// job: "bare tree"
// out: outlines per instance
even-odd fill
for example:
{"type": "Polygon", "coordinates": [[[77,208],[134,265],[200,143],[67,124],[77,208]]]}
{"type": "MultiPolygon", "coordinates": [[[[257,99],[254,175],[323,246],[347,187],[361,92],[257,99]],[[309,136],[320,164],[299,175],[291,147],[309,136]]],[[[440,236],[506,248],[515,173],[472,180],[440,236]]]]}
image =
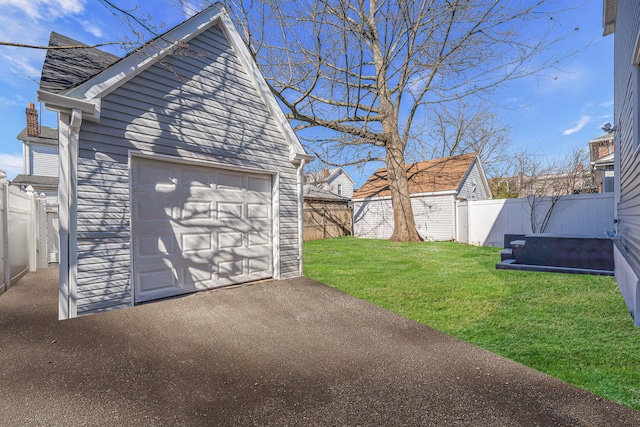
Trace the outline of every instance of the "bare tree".
{"type": "MultiPolygon", "coordinates": [[[[455,0],[229,0],[229,10],[266,77],[269,85],[303,140],[328,165],[342,165],[373,161],[385,161],[394,212],[394,232],[390,240],[407,241],[421,240],[416,228],[411,205],[405,163],[406,151],[415,145],[416,129],[428,122],[427,116],[434,106],[463,99],[483,99],[507,81],[538,73],[555,65],[569,54],[558,56],[552,48],[566,37],[555,32],[561,11],[551,11],[547,1],[455,0]]],[[[141,34],[157,36],[156,29],[140,10],[119,8],[113,1],[99,0],[110,12],[123,17],[136,37],[141,34]]],[[[176,0],[184,11],[191,7],[198,10],[210,2],[176,0]]]]}
{"type": "MultiPolygon", "coordinates": [[[[421,157],[415,161],[458,155],[473,152],[477,153],[489,178],[499,176],[503,165],[511,159],[508,153],[509,139],[509,128],[501,122],[496,114],[487,108],[486,102],[480,106],[471,106],[468,99],[461,99],[451,103],[443,103],[436,107],[429,116],[428,129],[421,137],[416,139],[414,143],[418,146],[412,155],[421,157]]],[[[409,158],[413,153],[407,153],[409,158]]]]}
{"type": "Polygon", "coordinates": [[[558,16],[550,14],[544,0],[533,2],[512,2],[489,0],[425,0],[413,2],[388,0],[238,1],[230,7],[271,88],[307,145],[327,164],[337,164],[373,161],[385,161],[394,212],[394,232],[390,240],[409,241],[421,240],[415,226],[408,187],[405,157],[419,126],[424,124],[430,107],[446,102],[486,96],[504,82],[545,70],[562,58],[549,56],[550,48],[560,40],[552,35],[558,16]],[[307,132],[308,128],[323,128],[315,133],[307,132]]]}
{"type": "Polygon", "coordinates": [[[529,153],[525,149],[515,153],[513,174],[508,180],[513,188],[517,188],[519,197],[526,197],[529,207],[530,225],[533,233],[545,233],[557,204],[568,195],[584,192],[590,192],[592,188],[588,166],[588,153],[583,147],[576,147],[562,160],[555,162],[541,156],[529,153]]]}

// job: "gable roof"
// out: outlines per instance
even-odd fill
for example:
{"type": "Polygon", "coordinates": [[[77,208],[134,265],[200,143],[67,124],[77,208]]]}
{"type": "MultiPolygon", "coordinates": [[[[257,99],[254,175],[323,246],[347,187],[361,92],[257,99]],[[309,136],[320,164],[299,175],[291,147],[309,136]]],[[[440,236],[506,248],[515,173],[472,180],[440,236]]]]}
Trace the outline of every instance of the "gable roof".
{"type": "Polygon", "coordinates": [[[353,183],[356,183],[345,170],[341,167],[338,168],[322,170],[318,172],[308,174],[310,181],[316,183],[320,183],[329,182],[341,174],[341,173],[353,183]]]}
{"type": "MultiPolygon", "coordinates": [[[[44,60],[40,82],[40,89],[49,92],[58,93],[85,81],[97,74],[121,58],[96,48],[86,47],[88,48],[60,49],[48,49],[44,60]]],[[[56,47],[63,46],[86,46],[85,44],[55,32],[51,32],[48,46],[56,47]]]]}
{"type": "MultiPolygon", "coordinates": [[[[461,184],[476,157],[476,152],[461,155],[442,158],[405,165],[408,177],[409,192],[413,194],[446,191],[458,191],[461,184]]],[[[353,199],[358,199],[376,197],[387,197],[391,195],[387,180],[388,174],[386,168],[380,168],[368,179],[362,187],[353,194],[353,199]]]]}
{"type": "Polygon", "coordinates": [[[354,183],[354,181],[346,171],[341,167],[339,168],[333,169],[329,171],[329,175],[327,176],[326,181],[328,182],[332,180],[336,177],[340,175],[342,173],[346,177],[353,183],[354,183]]]}
{"type": "Polygon", "coordinates": [[[349,199],[326,190],[317,187],[312,185],[305,184],[303,190],[305,200],[315,200],[338,201],[348,203],[349,199]]]}
{"type": "MultiPolygon", "coordinates": [[[[38,91],[38,98],[51,110],[68,113],[78,109],[87,120],[100,121],[101,98],[124,84],[166,56],[174,52],[176,47],[193,39],[215,25],[219,25],[242,65],[290,147],[290,158],[291,162],[312,161],[314,157],[306,153],[261,73],[250,51],[242,39],[222,4],[216,2],[190,18],[121,58],[116,57],[96,49],[77,49],[80,53],[68,53],[66,59],[58,54],[46,55],[50,58],[47,66],[51,75],[43,88],[38,91]],[[60,63],[66,61],[72,63],[80,59],[93,65],[89,73],[80,73],[78,64],[73,65],[60,63]],[[57,76],[56,72],[69,72],[71,76],[57,76]],[[88,58],[77,57],[83,52],[88,58]]],[[[70,49],[60,49],[64,52],[70,49]]]]}

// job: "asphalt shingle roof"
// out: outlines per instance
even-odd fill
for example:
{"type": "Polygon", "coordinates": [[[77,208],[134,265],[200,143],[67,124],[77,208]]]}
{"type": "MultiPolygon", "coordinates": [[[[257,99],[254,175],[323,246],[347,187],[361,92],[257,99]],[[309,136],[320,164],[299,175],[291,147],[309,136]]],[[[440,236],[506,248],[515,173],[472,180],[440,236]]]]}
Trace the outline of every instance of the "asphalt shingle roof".
{"type": "Polygon", "coordinates": [[[304,198],[307,199],[326,200],[341,201],[348,202],[348,198],[340,196],[331,192],[317,187],[313,185],[304,185],[304,198]]]}
{"type": "Polygon", "coordinates": [[[35,137],[31,136],[28,136],[26,127],[18,134],[17,139],[22,141],[29,140],[36,140],[40,139],[49,140],[53,140],[58,141],[58,130],[45,126],[40,126],[40,135],[35,137]]]}
{"type": "MultiPolygon", "coordinates": [[[[408,176],[409,191],[411,194],[453,190],[457,190],[475,157],[475,152],[462,155],[442,158],[410,164],[405,166],[408,176]]],[[[362,187],[353,194],[353,199],[390,196],[390,190],[387,181],[387,168],[380,168],[368,179],[362,187]]]]}
{"type": "MultiPolygon", "coordinates": [[[[40,89],[49,92],[58,93],[81,83],[94,76],[120,59],[120,58],[107,52],[94,48],[61,49],[48,49],[43,66],[40,82],[40,89]]],[[[82,43],[52,31],[48,46],[87,46],[82,43]]]]}

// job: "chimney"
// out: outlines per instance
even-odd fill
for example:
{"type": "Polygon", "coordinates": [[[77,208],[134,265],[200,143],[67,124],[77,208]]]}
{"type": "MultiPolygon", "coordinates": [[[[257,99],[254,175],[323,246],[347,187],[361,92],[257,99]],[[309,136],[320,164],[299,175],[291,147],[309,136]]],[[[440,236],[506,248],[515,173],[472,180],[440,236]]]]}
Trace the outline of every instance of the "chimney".
{"type": "Polygon", "coordinates": [[[325,178],[327,178],[329,175],[329,169],[326,167],[325,166],[323,173],[325,178]]]}
{"type": "Polygon", "coordinates": [[[29,103],[29,108],[26,109],[27,134],[27,136],[36,137],[40,135],[39,128],[38,119],[38,115],[37,111],[34,106],[34,103],[29,103]]]}

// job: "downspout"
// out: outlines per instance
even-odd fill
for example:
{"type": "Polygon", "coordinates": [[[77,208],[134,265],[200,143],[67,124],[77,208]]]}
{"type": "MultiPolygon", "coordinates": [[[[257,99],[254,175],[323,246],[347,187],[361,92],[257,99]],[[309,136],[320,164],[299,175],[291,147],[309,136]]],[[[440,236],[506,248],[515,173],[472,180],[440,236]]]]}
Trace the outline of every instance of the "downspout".
{"type": "Polygon", "coordinates": [[[299,247],[299,253],[298,257],[299,261],[299,275],[302,276],[303,274],[303,251],[304,235],[303,237],[304,229],[304,187],[303,170],[306,160],[302,158],[299,165],[297,169],[297,176],[298,198],[298,225],[299,247]]]}
{"type": "Polygon", "coordinates": [[[2,236],[1,236],[3,248],[3,257],[2,261],[3,263],[4,279],[3,277],[4,284],[3,289],[0,289],[0,294],[7,290],[11,285],[10,261],[9,258],[9,224],[8,220],[9,212],[9,183],[4,172],[0,170],[0,186],[2,193],[3,202],[2,223],[2,236]]]}
{"type": "Polygon", "coordinates": [[[77,291],[76,287],[77,267],[77,166],[79,131],[82,120],[82,112],[77,109],[73,109],[70,114],[61,112],[59,116],[59,187],[58,191],[60,236],[59,303],[59,320],[68,319],[77,316],[77,291]]]}

